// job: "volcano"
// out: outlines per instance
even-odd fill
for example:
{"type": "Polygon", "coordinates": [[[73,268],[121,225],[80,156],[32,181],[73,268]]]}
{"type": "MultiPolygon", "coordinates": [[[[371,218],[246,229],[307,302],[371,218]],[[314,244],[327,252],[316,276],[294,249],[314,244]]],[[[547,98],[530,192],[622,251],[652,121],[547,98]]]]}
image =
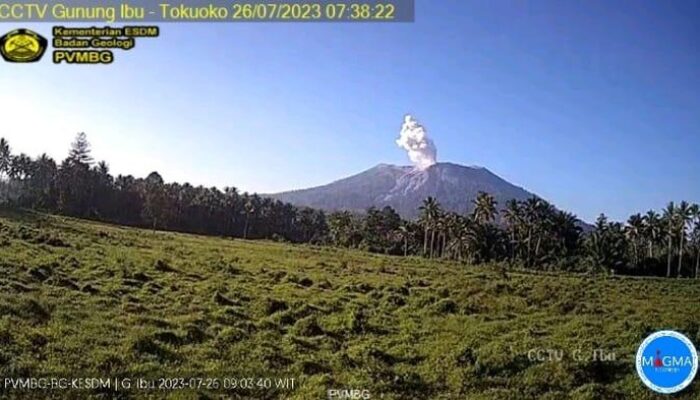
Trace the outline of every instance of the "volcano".
{"type": "Polygon", "coordinates": [[[461,213],[472,212],[473,202],[479,191],[490,193],[496,200],[500,210],[509,199],[525,200],[536,195],[520,187],[512,184],[483,167],[471,167],[450,163],[437,163],[421,170],[411,166],[401,166],[382,164],[360,173],[322,186],[267,195],[269,197],[298,206],[303,206],[330,211],[346,210],[356,212],[362,212],[371,207],[391,206],[404,218],[417,218],[422,201],[429,196],[435,197],[445,210],[461,213]]]}

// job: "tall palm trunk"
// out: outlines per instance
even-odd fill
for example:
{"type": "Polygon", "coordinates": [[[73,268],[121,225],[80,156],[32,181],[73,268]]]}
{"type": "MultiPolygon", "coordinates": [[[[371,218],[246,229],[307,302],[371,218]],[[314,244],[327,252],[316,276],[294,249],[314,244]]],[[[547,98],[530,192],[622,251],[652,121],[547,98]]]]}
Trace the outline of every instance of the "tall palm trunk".
{"type": "Polygon", "coordinates": [[[681,275],[682,264],[683,254],[683,246],[684,236],[685,236],[683,232],[681,232],[680,242],[679,247],[679,251],[678,270],[677,275],[680,279],[681,275]]]}
{"type": "Polygon", "coordinates": [[[248,230],[249,224],[249,218],[250,214],[247,214],[244,226],[243,238],[246,239],[247,239],[248,230]]]}
{"type": "Polygon", "coordinates": [[[672,250],[672,237],[669,233],[668,241],[668,245],[667,264],[667,278],[671,276],[671,270],[672,250]]]}
{"type": "Polygon", "coordinates": [[[435,234],[435,230],[431,230],[430,249],[430,258],[432,259],[434,256],[434,252],[435,234]]]}
{"type": "Polygon", "coordinates": [[[696,257],[695,274],[695,278],[697,279],[699,278],[700,266],[700,248],[698,248],[696,252],[696,257]]]}
{"type": "Polygon", "coordinates": [[[404,257],[408,256],[407,255],[408,242],[408,238],[407,235],[404,239],[404,257]]]}
{"type": "Polygon", "coordinates": [[[441,254],[440,253],[441,243],[441,239],[442,235],[439,230],[436,234],[435,247],[434,254],[435,252],[435,258],[440,258],[441,254]]]}
{"type": "Polygon", "coordinates": [[[527,255],[527,265],[530,266],[531,264],[531,253],[532,233],[532,228],[529,228],[528,231],[528,236],[527,255]]]}
{"type": "Polygon", "coordinates": [[[539,256],[539,251],[541,246],[541,242],[542,236],[543,235],[539,234],[537,239],[537,243],[535,249],[535,258],[538,258],[539,256]]]}
{"type": "Polygon", "coordinates": [[[444,257],[445,253],[446,244],[447,240],[447,236],[448,235],[444,234],[442,236],[442,242],[440,252],[440,256],[441,258],[444,257]]]}
{"type": "Polygon", "coordinates": [[[427,256],[427,251],[428,237],[428,233],[429,229],[426,227],[424,230],[424,238],[423,255],[424,257],[427,256]]]}

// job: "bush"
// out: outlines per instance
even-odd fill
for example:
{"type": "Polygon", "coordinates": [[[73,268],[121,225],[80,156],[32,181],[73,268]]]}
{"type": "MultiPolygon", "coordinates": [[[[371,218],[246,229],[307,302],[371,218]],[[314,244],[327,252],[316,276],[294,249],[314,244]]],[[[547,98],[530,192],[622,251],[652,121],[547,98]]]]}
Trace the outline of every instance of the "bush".
{"type": "Polygon", "coordinates": [[[452,314],[457,312],[458,308],[457,303],[450,298],[445,298],[447,299],[442,299],[435,303],[433,307],[434,311],[439,314],[452,314]]]}

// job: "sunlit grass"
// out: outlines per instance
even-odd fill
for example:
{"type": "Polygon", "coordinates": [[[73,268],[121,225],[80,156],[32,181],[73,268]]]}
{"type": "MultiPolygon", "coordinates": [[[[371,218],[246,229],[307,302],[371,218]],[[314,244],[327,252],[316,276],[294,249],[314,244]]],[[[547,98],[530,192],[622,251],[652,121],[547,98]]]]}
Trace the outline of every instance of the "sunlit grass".
{"type": "MultiPolygon", "coordinates": [[[[0,220],[0,377],[66,376],[77,377],[292,377],[299,380],[295,390],[260,390],[227,392],[253,398],[325,399],[329,388],[368,389],[374,398],[511,399],[573,398],[580,399],[654,399],[637,378],[632,357],[645,335],[660,329],[676,329],[700,344],[700,285],[691,280],[623,278],[566,274],[503,273],[496,269],[409,258],[388,257],[348,250],[207,237],[134,229],[50,216],[4,212],[0,220]],[[533,360],[532,350],[562,355],[560,359],[533,360]],[[599,349],[615,358],[596,362],[589,355],[599,349]]],[[[193,398],[193,392],[131,392],[132,397],[165,396],[193,398]]],[[[4,392],[6,396],[46,398],[41,392],[4,392]]],[[[226,391],[199,390],[199,396],[216,398],[226,391]]],[[[697,398],[696,384],[677,398],[697,398]]]]}

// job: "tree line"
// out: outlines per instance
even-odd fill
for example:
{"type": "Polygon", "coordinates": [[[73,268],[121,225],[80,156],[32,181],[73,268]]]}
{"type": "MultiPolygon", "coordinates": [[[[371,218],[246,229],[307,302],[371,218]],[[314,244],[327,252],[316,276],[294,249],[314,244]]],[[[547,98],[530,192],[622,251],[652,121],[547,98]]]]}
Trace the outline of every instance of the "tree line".
{"type": "Polygon", "coordinates": [[[154,229],[255,239],[265,238],[298,242],[320,242],[326,230],[324,213],[310,208],[300,208],[254,194],[241,193],[234,187],[227,187],[222,190],[187,184],[166,183],[156,171],[143,178],[136,178],[130,175],[111,176],[107,163],[93,161],[89,143],[84,133],[80,133],[71,145],[68,157],[59,164],[45,154],[33,159],[24,154],[13,155],[7,141],[0,138],[0,203],[76,217],[154,229]]]}
{"type": "Polygon", "coordinates": [[[425,199],[420,209],[420,217],[415,221],[401,220],[391,207],[369,209],[365,215],[355,215],[347,211],[331,213],[328,217],[329,241],[336,245],[398,255],[418,255],[432,259],[447,259],[473,264],[496,262],[534,270],[559,270],[673,277],[700,277],[700,206],[683,201],[678,204],[671,202],[660,214],[651,209],[645,215],[634,214],[624,223],[610,221],[603,213],[598,217],[593,227],[587,227],[573,214],[559,210],[541,198],[533,197],[523,201],[509,200],[500,209],[491,194],[480,192],[472,203],[472,213],[463,215],[443,210],[437,200],[431,197],[425,199]]]}
{"type": "Polygon", "coordinates": [[[438,201],[431,196],[423,201],[418,220],[403,220],[392,207],[372,208],[361,214],[344,211],[326,213],[239,191],[234,187],[220,189],[165,182],[156,171],[143,178],[120,175],[112,177],[105,162],[94,163],[86,136],[81,132],[71,145],[68,157],[59,164],[45,154],[33,159],[25,154],[13,155],[6,139],[0,139],[0,203],[77,217],[155,229],[254,239],[267,239],[338,246],[388,254],[450,260],[471,264],[500,263],[535,270],[562,270],[673,277],[700,277],[700,206],[683,201],[677,204],[671,202],[661,213],[651,210],[643,214],[633,214],[625,223],[609,221],[602,213],[590,230],[573,214],[559,210],[543,199],[535,197],[523,201],[511,200],[500,206],[491,195],[482,192],[473,200],[468,215],[443,210],[438,201]]]}

